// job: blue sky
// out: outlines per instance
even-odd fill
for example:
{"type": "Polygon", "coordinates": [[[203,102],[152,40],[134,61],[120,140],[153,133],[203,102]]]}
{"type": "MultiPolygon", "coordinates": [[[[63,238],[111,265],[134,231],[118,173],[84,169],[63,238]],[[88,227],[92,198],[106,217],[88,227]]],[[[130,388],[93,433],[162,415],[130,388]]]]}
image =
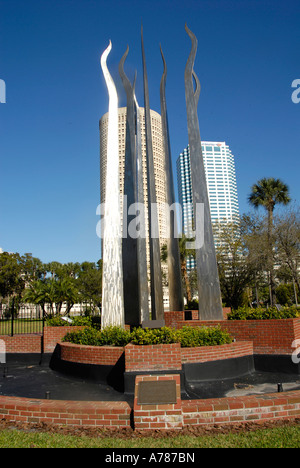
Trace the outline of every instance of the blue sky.
{"type": "MultiPolygon", "coordinates": [[[[119,89],[118,64],[128,44],[130,50],[125,66],[126,73],[132,78],[136,69],[138,75],[137,92],[139,104],[143,105],[140,29],[143,22],[151,107],[160,113],[159,93],[162,65],[159,48],[160,42],[168,65],[167,98],[173,168],[178,155],[188,144],[184,87],[184,69],[190,50],[190,40],[184,29],[185,21],[198,38],[198,48],[195,69],[202,86],[198,109],[200,132],[203,140],[226,141],[235,156],[238,192],[241,213],[250,211],[247,199],[252,184],[262,177],[278,177],[289,185],[291,197],[299,202],[300,105],[292,102],[292,81],[300,78],[300,2],[296,0],[139,0],[0,0],[0,78],[6,82],[6,104],[0,103],[0,245],[4,250],[22,253],[29,252],[43,261],[97,261],[100,256],[100,243],[96,233],[96,209],[100,198],[99,157],[99,120],[108,108],[108,98],[99,62],[101,54],[111,38],[113,48],[107,62],[119,89]]],[[[126,104],[120,87],[120,105],[126,104]]]]}

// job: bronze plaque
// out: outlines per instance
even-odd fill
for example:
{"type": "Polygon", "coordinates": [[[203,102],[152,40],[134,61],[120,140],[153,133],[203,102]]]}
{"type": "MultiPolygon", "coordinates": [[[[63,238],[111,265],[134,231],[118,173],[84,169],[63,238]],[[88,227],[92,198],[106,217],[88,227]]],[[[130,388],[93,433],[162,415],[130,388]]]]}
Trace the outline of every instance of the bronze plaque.
{"type": "Polygon", "coordinates": [[[137,402],[139,405],[146,404],[157,404],[155,405],[164,404],[177,404],[176,387],[176,380],[167,380],[165,381],[143,381],[139,382],[138,387],[138,398],[137,402]]]}

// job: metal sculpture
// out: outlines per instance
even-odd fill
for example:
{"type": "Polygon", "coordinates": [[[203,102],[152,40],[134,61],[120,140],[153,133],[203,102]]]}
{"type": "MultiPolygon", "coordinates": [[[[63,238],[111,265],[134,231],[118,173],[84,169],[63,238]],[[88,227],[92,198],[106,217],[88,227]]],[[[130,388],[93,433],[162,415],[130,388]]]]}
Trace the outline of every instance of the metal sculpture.
{"type": "Polygon", "coordinates": [[[126,94],[127,100],[126,125],[126,135],[125,158],[124,177],[123,222],[122,256],[123,266],[124,300],[125,320],[126,324],[133,326],[138,326],[140,322],[140,317],[138,269],[138,262],[137,237],[130,235],[129,230],[130,223],[133,223],[136,217],[127,207],[136,206],[137,198],[136,173],[135,112],[134,92],[131,84],[124,71],[124,63],[127,57],[129,50],[128,46],[119,64],[119,71],[126,94]]]}
{"type": "Polygon", "coordinates": [[[193,69],[197,48],[197,38],[185,24],[186,31],[192,42],[192,46],[185,70],[185,86],[187,117],[189,146],[191,167],[195,232],[203,231],[204,236],[202,245],[198,245],[196,238],[196,258],[199,301],[199,318],[203,320],[216,319],[223,319],[222,305],[218,271],[216,259],[215,249],[210,212],[209,202],[205,172],[202,153],[199,125],[197,112],[197,108],[200,92],[200,83],[193,69]],[[203,216],[197,216],[198,206],[203,207],[203,216]],[[200,230],[197,223],[203,223],[200,230]],[[194,90],[193,78],[196,84],[196,89],[194,90]]]}
{"type": "MultiPolygon", "coordinates": [[[[180,311],[184,309],[182,286],[181,274],[180,255],[178,237],[176,232],[177,222],[175,209],[170,210],[169,229],[167,240],[168,283],[169,287],[169,309],[172,311],[180,311]]],[[[161,46],[160,48],[164,69],[160,85],[160,95],[161,109],[162,129],[164,146],[165,160],[166,186],[166,201],[169,207],[175,206],[175,198],[173,177],[172,162],[170,144],[167,109],[165,88],[166,88],[167,67],[161,46]]]]}
{"type": "MultiPolygon", "coordinates": [[[[148,218],[150,262],[150,282],[151,316],[148,303],[149,293],[147,271],[142,152],[141,135],[140,110],[135,94],[135,77],[133,87],[124,71],[124,64],[129,51],[128,47],[119,64],[119,71],[127,98],[126,138],[123,215],[120,211],[119,160],[118,149],[118,99],[115,85],[107,67],[106,61],[112,47],[111,42],[101,57],[101,64],[109,95],[109,113],[107,155],[106,189],[103,242],[103,282],[102,305],[102,327],[113,325],[124,326],[125,322],[130,325],[149,323],[149,318],[162,323],[164,318],[161,263],[152,138],[148,83],[142,26],[141,31],[144,95],[146,153],[147,174],[148,218]],[[132,236],[128,229],[133,222],[139,225],[139,235],[132,236]],[[128,211],[128,206],[138,208],[139,214],[128,211]]],[[[197,37],[185,26],[186,31],[192,42],[192,47],[185,69],[185,88],[189,145],[193,193],[194,226],[196,234],[195,244],[199,299],[199,319],[222,319],[223,315],[219,280],[205,172],[203,160],[197,109],[200,92],[200,82],[193,69],[197,48],[197,37]],[[202,231],[203,243],[197,238],[202,231]],[[199,206],[202,210],[199,218],[199,206]]],[[[170,310],[183,310],[183,301],[178,237],[176,233],[176,213],[170,209],[170,230],[168,242],[168,259],[170,310]]],[[[164,69],[160,85],[161,115],[165,157],[166,185],[167,189],[166,200],[170,208],[175,202],[174,188],[165,89],[166,85],[167,65],[160,46],[164,69]]]]}
{"type": "Polygon", "coordinates": [[[135,75],[134,90],[134,96],[136,116],[136,171],[137,177],[136,181],[137,185],[137,202],[139,210],[139,232],[140,234],[137,239],[138,259],[138,271],[139,293],[140,315],[140,324],[150,319],[149,314],[149,294],[148,279],[147,266],[146,243],[146,233],[145,214],[144,193],[143,168],[141,133],[140,110],[138,102],[135,93],[135,87],[136,77],[135,75]]]}
{"type": "Polygon", "coordinates": [[[118,138],[118,99],[116,88],[113,80],[108,70],[106,60],[112,48],[111,40],[108,46],[101,56],[101,65],[109,96],[109,115],[107,145],[107,164],[106,181],[105,204],[103,235],[103,275],[102,298],[102,328],[112,325],[124,327],[125,323],[124,314],[123,286],[122,251],[121,240],[122,242],[120,202],[119,171],[118,138]]]}
{"type": "Polygon", "coordinates": [[[153,154],[152,137],[150,113],[149,96],[148,82],[146,64],[143,36],[143,28],[141,28],[141,40],[142,48],[143,70],[144,92],[145,124],[146,150],[148,189],[148,216],[149,236],[150,258],[150,270],[151,292],[151,320],[164,320],[162,278],[161,269],[160,248],[158,222],[158,217],[156,197],[155,180],[153,154]]]}

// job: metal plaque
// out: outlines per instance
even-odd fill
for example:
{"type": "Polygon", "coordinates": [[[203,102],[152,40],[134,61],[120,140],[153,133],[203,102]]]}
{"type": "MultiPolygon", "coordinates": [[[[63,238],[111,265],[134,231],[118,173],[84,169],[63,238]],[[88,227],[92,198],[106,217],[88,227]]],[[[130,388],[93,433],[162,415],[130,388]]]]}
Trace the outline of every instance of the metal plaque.
{"type": "Polygon", "coordinates": [[[155,405],[164,404],[177,404],[176,387],[176,380],[167,380],[165,381],[145,381],[139,382],[138,387],[138,399],[137,403],[140,405],[145,404],[157,404],[155,405]]]}
{"type": "Polygon", "coordinates": [[[164,327],[165,325],[165,321],[163,320],[146,320],[142,322],[142,328],[158,329],[164,327]]]}

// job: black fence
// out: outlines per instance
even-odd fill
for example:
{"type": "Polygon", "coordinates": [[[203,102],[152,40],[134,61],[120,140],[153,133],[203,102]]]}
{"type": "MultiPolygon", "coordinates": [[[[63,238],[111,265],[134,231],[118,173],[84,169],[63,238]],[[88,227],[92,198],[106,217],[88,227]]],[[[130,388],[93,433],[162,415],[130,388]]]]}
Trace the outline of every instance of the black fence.
{"type": "MultiPolygon", "coordinates": [[[[19,334],[43,334],[43,330],[47,317],[43,313],[42,308],[38,305],[36,306],[24,304],[16,308],[13,301],[10,307],[0,304],[0,335],[13,336],[19,334]]],[[[72,314],[70,318],[72,319],[79,316],[86,316],[86,306],[83,304],[80,310],[74,311],[74,315],[72,314]]],[[[88,315],[93,317],[95,322],[100,321],[99,312],[89,310],[88,315]]],[[[50,312],[50,308],[48,312],[50,312]]]]}
{"type": "Polygon", "coordinates": [[[0,335],[6,335],[13,336],[17,334],[43,334],[44,319],[17,318],[11,316],[11,317],[0,319],[0,335]]]}

